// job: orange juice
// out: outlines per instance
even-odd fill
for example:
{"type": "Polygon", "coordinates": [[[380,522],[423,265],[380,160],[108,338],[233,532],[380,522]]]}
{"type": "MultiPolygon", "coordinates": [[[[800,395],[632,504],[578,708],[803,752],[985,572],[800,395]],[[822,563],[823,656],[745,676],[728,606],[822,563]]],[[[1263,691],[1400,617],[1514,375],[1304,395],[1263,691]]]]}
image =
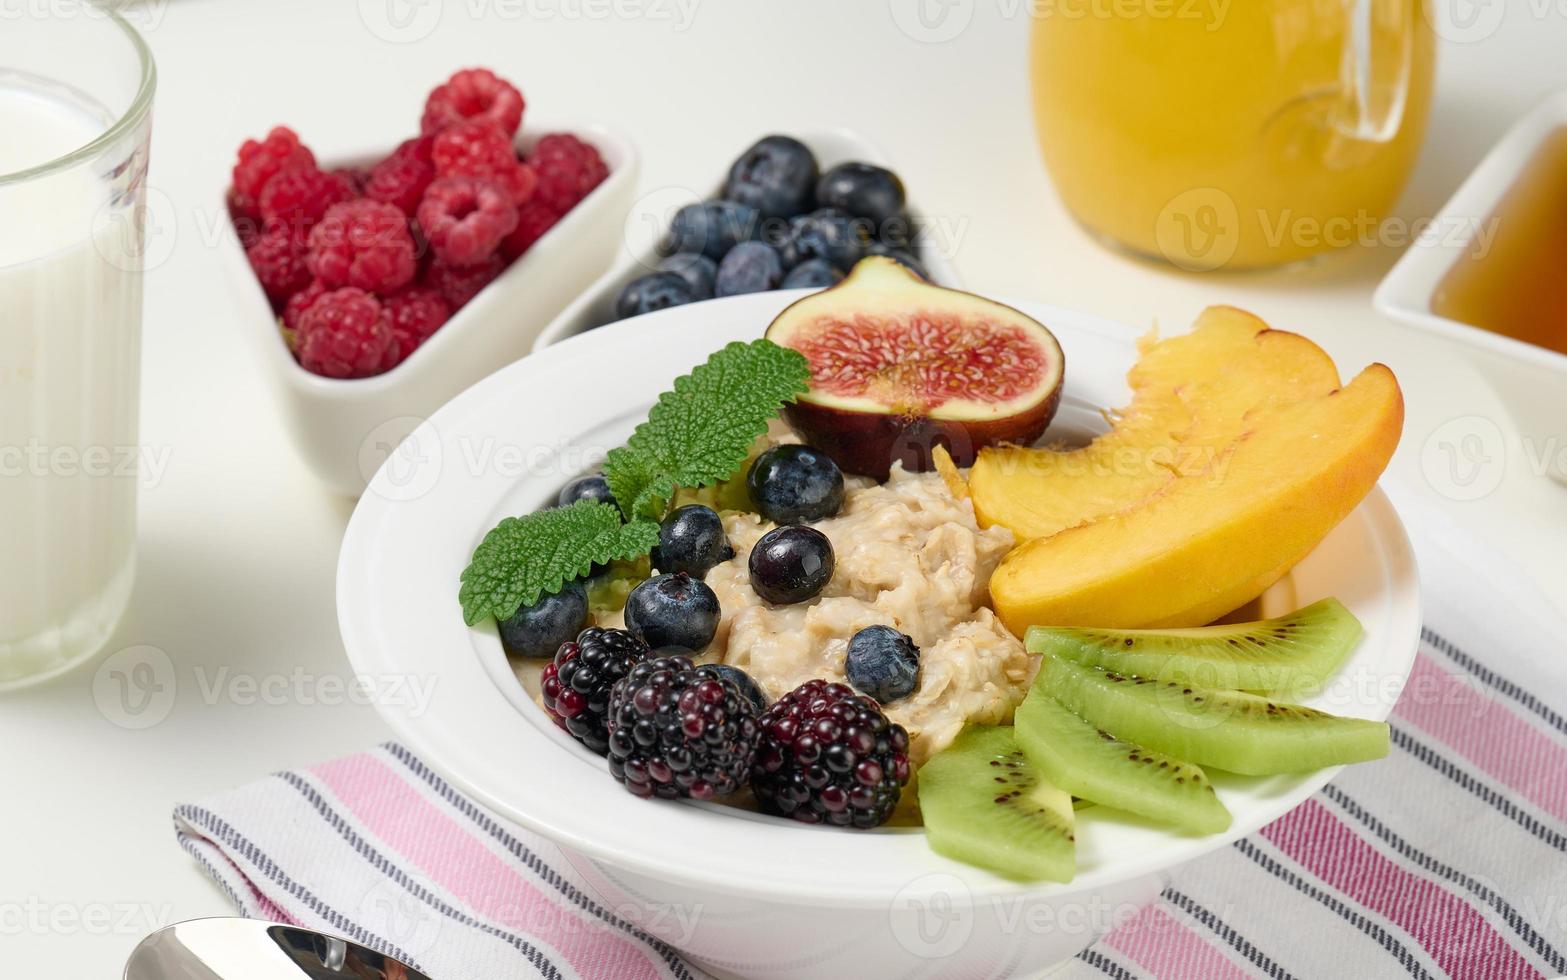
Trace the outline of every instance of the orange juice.
{"type": "Polygon", "coordinates": [[[1057,0],[1034,11],[1031,59],[1037,129],[1049,171],[1066,205],[1085,227],[1136,252],[1194,270],[1279,265],[1349,245],[1375,240],[1414,163],[1429,110],[1435,40],[1421,0],[1371,0],[1367,8],[1344,0],[1057,0]]]}

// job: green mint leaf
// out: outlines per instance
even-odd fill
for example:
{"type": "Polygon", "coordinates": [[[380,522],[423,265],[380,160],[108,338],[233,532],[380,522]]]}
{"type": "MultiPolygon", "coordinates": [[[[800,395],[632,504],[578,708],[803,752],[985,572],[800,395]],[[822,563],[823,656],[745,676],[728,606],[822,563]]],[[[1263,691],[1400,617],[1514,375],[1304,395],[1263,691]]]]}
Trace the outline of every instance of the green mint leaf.
{"type": "Polygon", "coordinates": [[[485,536],[462,575],[459,597],[467,625],[475,625],[489,615],[502,620],[512,615],[521,605],[536,603],[541,596],[558,591],[566,582],[588,575],[592,564],[635,559],[649,552],[658,540],[659,526],[656,522],[639,521],[623,524],[617,508],[605,503],[580,501],[569,507],[545,510],[522,517],[506,518],[485,536]]]}
{"type": "Polygon", "coordinates": [[[482,541],[462,575],[459,597],[465,620],[471,627],[488,616],[503,619],[588,572],[593,564],[641,558],[656,545],[664,509],[678,487],[699,488],[733,477],[782,405],[806,392],[811,373],[806,359],[797,352],[764,340],[731,343],[677,382],[660,399],[626,445],[609,453],[603,471],[620,508],[589,501],[501,521],[482,541]]]}
{"type": "Polygon", "coordinates": [[[747,343],[734,341],[691,372],[675,381],[672,391],[664,393],[625,446],[609,453],[604,469],[612,491],[629,519],[658,520],[677,486],[698,487],[731,477],[747,457],[755,440],[764,434],[782,404],[792,401],[807,390],[811,372],[807,360],[798,352],[763,339],[747,343]]]}

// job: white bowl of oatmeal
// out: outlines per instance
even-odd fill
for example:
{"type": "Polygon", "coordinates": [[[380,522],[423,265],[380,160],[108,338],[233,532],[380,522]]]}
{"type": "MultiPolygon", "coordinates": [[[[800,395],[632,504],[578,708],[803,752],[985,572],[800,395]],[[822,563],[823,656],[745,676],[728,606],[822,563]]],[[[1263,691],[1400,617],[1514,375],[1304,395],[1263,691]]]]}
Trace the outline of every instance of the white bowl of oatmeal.
{"type": "MultiPolygon", "coordinates": [[[[456,599],[457,580],[480,538],[504,516],[531,512],[627,437],[660,392],[726,342],[759,337],[772,317],[800,294],[781,291],[694,304],[609,326],[513,364],[458,397],[419,429],[370,485],[345,535],[338,582],[340,624],[356,671],[434,679],[434,695],[422,712],[394,703],[379,706],[401,740],[496,813],[558,843],[607,906],[720,974],[775,977],[1023,974],[1070,956],[1159,891],[1163,872],[1256,830],[1318,790],[1337,770],[1265,778],[1213,777],[1235,820],[1226,833],[1197,837],[1089,810],[1078,821],[1078,875],[1070,885],[1015,882],[937,855],[906,820],[869,832],[807,826],[723,804],[637,800],[606,775],[605,764],[550,722],[508,660],[493,626],[465,627],[456,599]]],[[[723,608],[719,637],[708,653],[747,669],[774,696],[813,676],[840,680],[846,640],[860,627],[881,622],[912,634],[923,650],[921,686],[887,713],[910,730],[915,763],[946,743],[966,721],[1005,721],[1028,685],[1031,659],[986,608],[986,580],[1011,543],[1008,531],[980,531],[970,508],[930,475],[897,475],[883,487],[854,482],[841,515],[817,524],[834,542],[839,567],[824,594],[806,606],[769,607],[749,591],[743,555],[765,528],[755,517],[729,514],[727,529],[740,558],[707,574],[723,608]]],[[[1418,595],[1413,560],[1396,514],[1378,491],[1260,601],[1260,615],[1274,615],[1333,594],[1364,624],[1365,638],[1341,672],[1356,683],[1329,685],[1311,704],[1342,714],[1383,720],[1398,697],[1419,637],[1418,595]]],[[[1072,366],[1052,440],[1081,439],[1104,427],[1098,410],[1123,403],[1138,330],[1035,304],[1013,303],[1054,330],[1072,366]]]]}

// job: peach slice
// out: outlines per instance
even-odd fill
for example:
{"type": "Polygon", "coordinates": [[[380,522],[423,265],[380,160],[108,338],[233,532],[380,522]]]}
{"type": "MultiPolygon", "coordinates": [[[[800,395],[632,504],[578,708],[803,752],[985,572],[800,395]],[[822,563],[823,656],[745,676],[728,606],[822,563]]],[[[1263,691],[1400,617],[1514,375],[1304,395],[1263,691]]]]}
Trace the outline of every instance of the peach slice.
{"type": "Polygon", "coordinates": [[[1210,307],[1200,315],[1191,333],[1144,344],[1141,358],[1127,376],[1134,395],[1110,431],[1083,448],[1065,450],[1011,446],[981,450],[969,476],[969,491],[982,526],[1005,525],[1021,539],[1039,538],[1117,512],[1159,491],[1174,478],[1204,469],[1238,437],[1249,413],[1334,391],[1341,383],[1332,361],[1319,347],[1299,335],[1275,330],[1251,314],[1229,307],[1210,307]]]}
{"type": "Polygon", "coordinates": [[[1162,628],[1204,625],[1251,600],[1298,563],[1370,493],[1397,445],[1403,424],[1403,400],[1396,378],[1387,367],[1375,363],[1344,388],[1327,395],[1253,412],[1233,445],[1201,471],[1177,476],[1146,500],[1105,518],[1025,543],[1008,555],[990,581],[994,608],[1006,625],[1020,636],[1029,625],[1162,628]]]}

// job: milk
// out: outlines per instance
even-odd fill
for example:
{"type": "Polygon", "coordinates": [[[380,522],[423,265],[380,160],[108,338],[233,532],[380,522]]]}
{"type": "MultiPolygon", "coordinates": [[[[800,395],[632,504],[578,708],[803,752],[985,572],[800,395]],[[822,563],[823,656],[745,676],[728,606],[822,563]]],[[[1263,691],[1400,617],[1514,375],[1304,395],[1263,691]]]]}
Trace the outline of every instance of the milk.
{"type": "MultiPolygon", "coordinates": [[[[66,667],[103,646],[125,606],[133,579],[141,284],[132,214],[121,184],[119,203],[111,203],[111,178],[101,173],[113,158],[54,175],[0,186],[0,687],[66,667]]],[[[0,73],[0,174],[12,174],[47,162],[86,144],[105,131],[110,121],[82,99],[0,73]]]]}

